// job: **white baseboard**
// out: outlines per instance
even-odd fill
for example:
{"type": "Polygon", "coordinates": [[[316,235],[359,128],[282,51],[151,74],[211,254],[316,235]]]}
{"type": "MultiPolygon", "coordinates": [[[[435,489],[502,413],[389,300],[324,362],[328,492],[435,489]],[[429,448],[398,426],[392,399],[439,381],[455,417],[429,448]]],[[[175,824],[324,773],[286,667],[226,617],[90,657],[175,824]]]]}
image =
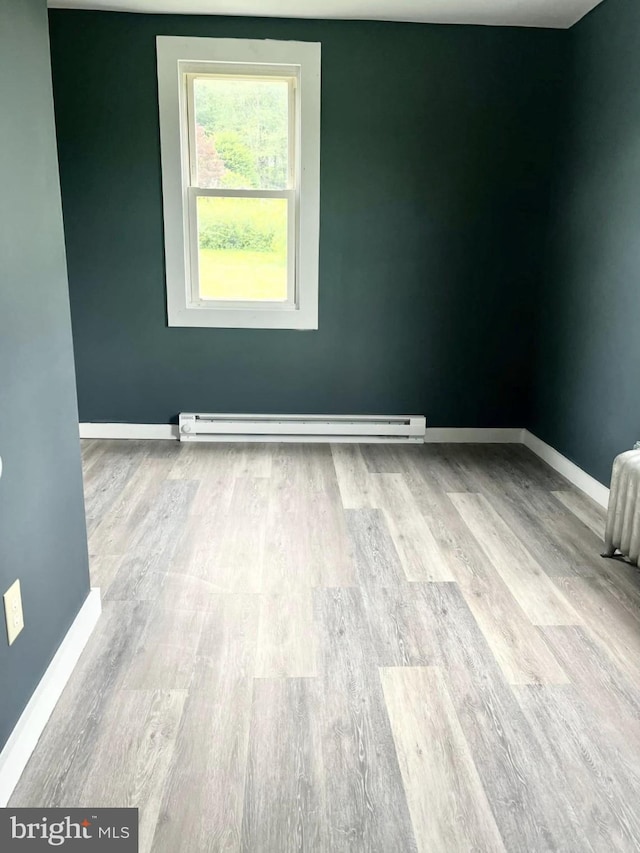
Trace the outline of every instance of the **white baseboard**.
{"type": "Polygon", "coordinates": [[[427,426],[425,439],[425,443],[522,443],[522,428],[461,428],[431,427],[427,426]]]}
{"type": "Polygon", "coordinates": [[[609,489],[559,452],[524,428],[522,432],[522,443],[534,453],[575,486],[586,494],[602,507],[607,508],[609,499],[609,489]]]}
{"type": "Polygon", "coordinates": [[[14,728],[0,755],[0,808],[5,808],[58,700],[97,622],[101,612],[100,590],[93,587],[67,633],[14,728]]]}
{"type": "MultiPolygon", "coordinates": [[[[80,437],[88,439],[179,439],[178,425],[161,424],[102,423],[79,423],[80,437]]],[[[425,441],[427,443],[520,443],[522,439],[522,428],[449,428],[427,427],[425,441]]],[[[240,440],[248,441],[248,436],[241,436],[240,440]]],[[[302,436],[299,441],[310,440],[302,436]]],[[[353,441],[363,441],[356,437],[353,441]]],[[[226,436],[224,440],[233,440],[226,436]]]]}
{"type": "Polygon", "coordinates": [[[178,425],[162,424],[105,423],[89,423],[79,423],[80,438],[91,439],[178,439],[178,425]]]}

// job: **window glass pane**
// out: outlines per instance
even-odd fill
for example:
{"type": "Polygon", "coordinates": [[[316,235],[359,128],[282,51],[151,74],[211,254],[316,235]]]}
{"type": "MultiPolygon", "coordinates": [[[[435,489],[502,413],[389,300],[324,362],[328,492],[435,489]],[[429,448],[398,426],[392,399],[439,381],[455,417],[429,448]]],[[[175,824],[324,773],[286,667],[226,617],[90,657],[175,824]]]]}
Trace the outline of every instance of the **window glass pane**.
{"type": "Polygon", "coordinates": [[[195,134],[197,185],[204,188],[284,189],[288,187],[288,168],[289,148],[288,139],[289,83],[285,80],[258,79],[211,76],[194,78],[195,134]]]}
{"type": "Polygon", "coordinates": [[[199,299],[210,299],[283,301],[287,299],[287,235],[288,201],[282,198],[253,198],[197,197],[199,269],[199,299]]]}

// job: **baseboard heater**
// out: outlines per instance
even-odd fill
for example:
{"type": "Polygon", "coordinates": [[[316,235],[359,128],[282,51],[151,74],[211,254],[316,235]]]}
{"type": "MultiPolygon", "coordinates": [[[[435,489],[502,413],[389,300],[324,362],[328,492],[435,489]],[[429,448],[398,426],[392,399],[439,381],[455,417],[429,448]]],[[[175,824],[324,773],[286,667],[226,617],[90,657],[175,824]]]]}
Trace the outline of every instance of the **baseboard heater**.
{"type": "Polygon", "coordinates": [[[258,442],[413,443],[424,443],[426,429],[426,420],[424,416],[400,416],[268,415],[180,413],[179,418],[179,441],[200,442],[258,442]]]}

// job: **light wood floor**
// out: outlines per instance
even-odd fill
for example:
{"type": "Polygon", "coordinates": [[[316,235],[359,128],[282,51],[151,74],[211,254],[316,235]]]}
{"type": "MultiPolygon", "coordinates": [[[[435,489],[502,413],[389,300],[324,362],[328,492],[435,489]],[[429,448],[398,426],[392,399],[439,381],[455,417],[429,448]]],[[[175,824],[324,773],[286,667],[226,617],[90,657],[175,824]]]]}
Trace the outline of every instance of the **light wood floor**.
{"type": "Polygon", "coordinates": [[[603,513],[520,446],[180,445],[176,443],[89,441],[83,447],[93,585],[102,587],[104,614],[14,794],[13,806],[139,806],[142,850],[169,853],[212,851],[359,851],[444,853],[502,851],[638,851],[640,842],[640,587],[638,572],[624,563],[600,559],[603,513]]]}

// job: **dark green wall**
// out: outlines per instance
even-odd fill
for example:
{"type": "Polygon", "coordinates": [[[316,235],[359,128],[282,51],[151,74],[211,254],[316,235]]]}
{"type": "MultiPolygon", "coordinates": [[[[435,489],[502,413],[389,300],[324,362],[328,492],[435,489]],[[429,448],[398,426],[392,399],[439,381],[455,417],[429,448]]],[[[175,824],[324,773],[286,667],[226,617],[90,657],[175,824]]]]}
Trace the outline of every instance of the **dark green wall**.
{"type": "Polygon", "coordinates": [[[89,591],[89,584],[68,292],[56,154],[45,0],[0,0],[0,452],[5,466],[0,482],[0,594],[19,576],[21,582],[26,628],[10,648],[7,644],[3,612],[0,616],[0,745],[1,749],[89,591]]]}
{"type": "Polygon", "coordinates": [[[540,279],[551,157],[563,99],[562,78],[566,32],[499,28],[149,15],[56,11],[50,13],[54,86],[81,421],[167,422],[182,410],[273,412],[426,412],[431,425],[522,426],[528,411],[535,290],[540,279]],[[154,37],[159,34],[321,40],[323,53],[320,289],[320,329],[314,332],[166,328],[161,190],[154,37]]]}
{"type": "Polygon", "coordinates": [[[564,120],[565,136],[556,161],[547,268],[540,297],[540,318],[532,399],[531,430],[600,480],[608,484],[613,456],[633,446],[640,434],[640,4],[635,0],[607,0],[567,34],[567,50],[571,65],[571,107],[564,120]]]}

